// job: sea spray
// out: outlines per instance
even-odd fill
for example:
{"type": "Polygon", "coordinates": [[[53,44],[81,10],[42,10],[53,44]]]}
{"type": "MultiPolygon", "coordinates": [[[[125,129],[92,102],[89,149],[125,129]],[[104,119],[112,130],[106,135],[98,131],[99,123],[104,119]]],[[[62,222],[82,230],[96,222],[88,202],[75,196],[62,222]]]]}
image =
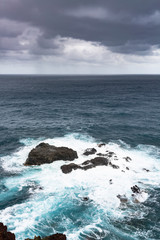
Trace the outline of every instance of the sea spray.
{"type": "Polygon", "coordinates": [[[119,238],[128,239],[148,239],[158,234],[154,224],[149,222],[148,216],[153,209],[153,207],[147,205],[151,197],[156,202],[155,188],[159,187],[160,175],[160,163],[157,155],[158,149],[152,152],[152,147],[143,145],[133,148],[124,144],[112,142],[106,143],[103,147],[98,147],[98,143],[92,138],[88,136],[76,134],[71,134],[64,137],[42,140],[45,142],[53,145],[70,147],[77,151],[79,157],[73,162],[77,164],[81,164],[85,161],[94,157],[97,153],[106,154],[106,151],[110,152],[114,152],[118,159],[117,161],[112,157],[112,161],[120,167],[114,170],[111,166],[100,166],[86,171],[82,170],[75,170],[68,174],[63,174],[60,167],[65,163],[62,161],[58,161],[51,164],[47,164],[39,166],[27,167],[23,165],[30,150],[40,143],[41,140],[23,140],[24,146],[18,149],[15,153],[1,158],[2,166],[5,171],[14,173],[15,175],[7,176],[2,179],[3,187],[1,191],[1,206],[0,219],[15,233],[18,240],[36,235],[44,236],[53,234],[57,232],[62,232],[66,234],[69,240],[83,239],[87,236],[94,239],[115,239],[119,238]],[[148,198],[145,203],[138,204],[134,204],[131,199],[131,186],[136,184],[148,192],[148,198]],[[120,204],[117,194],[125,194],[129,201],[129,206],[125,208],[120,208],[120,204]],[[97,151],[94,156],[84,156],[83,153],[88,148],[95,148],[97,151]],[[126,161],[126,156],[130,157],[131,161],[126,161]],[[89,200],[83,201],[84,196],[89,200]],[[144,168],[150,170],[145,172],[144,168]],[[2,202],[6,203],[3,207],[2,202]],[[112,178],[112,184],[109,183],[112,178]]]}

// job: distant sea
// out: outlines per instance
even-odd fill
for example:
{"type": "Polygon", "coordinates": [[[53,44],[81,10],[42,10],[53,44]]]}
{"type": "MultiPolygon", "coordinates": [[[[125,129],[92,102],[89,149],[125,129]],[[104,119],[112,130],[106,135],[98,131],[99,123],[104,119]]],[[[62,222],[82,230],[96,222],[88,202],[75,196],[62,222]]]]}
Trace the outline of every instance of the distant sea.
{"type": "Polygon", "coordinates": [[[99,239],[110,240],[155,240],[160,239],[160,75],[81,76],[0,75],[0,221],[7,225],[9,230],[15,233],[17,240],[22,240],[26,238],[32,238],[36,235],[42,237],[58,232],[66,233],[68,240],[95,240],[99,239]],[[63,174],[60,168],[65,162],[59,161],[49,164],[39,166],[27,167],[23,165],[31,149],[41,142],[45,142],[58,146],[64,146],[72,148],[77,151],[79,158],[73,162],[78,164],[97,155],[84,157],[83,153],[85,149],[94,147],[98,153],[114,152],[118,158],[119,170],[104,166],[100,166],[86,171],[76,170],[68,174],[63,174]],[[136,184],[149,193],[147,200],[138,204],[133,203],[131,197],[131,187],[136,184]],[[117,194],[125,194],[129,201],[129,205],[121,207],[117,194]],[[127,155],[133,160],[129,163],[124,160],[127,155]],[[98,143],[107,144],[99,149],[98,143]],[[83,197],[87,197],[89,201],[83,201],[83,197]],[[113,184],[109,183],[112,178],[113,184]]]}

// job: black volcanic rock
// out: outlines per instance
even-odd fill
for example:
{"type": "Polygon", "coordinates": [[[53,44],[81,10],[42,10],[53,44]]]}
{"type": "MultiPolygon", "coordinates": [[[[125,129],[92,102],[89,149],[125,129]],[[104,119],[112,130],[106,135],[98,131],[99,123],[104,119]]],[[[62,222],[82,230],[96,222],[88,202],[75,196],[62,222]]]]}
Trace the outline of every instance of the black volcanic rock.
{"type": "Polygon", "coordinates": [[[66,174],[71,172],[73,170],[80,169],[84,169],[82,167],[76,164],[72,163],[71,164],[63,165],[61,167],[62,172],[66,174]]]}
{"type": "Polygon", "coordinates": [[[98,151],[94,148],[88,148],[88,150],[87,148],[83,154],[84,155],[86,156],[91,155],[96,153],[98,151]]]}
{"type": "Polygon", "coordinates": [[[86,170],[97,167],[98,166],[108,166],[109,162],[110,161],[106,158],[102,157],[96,157],[96,158],[89,160],[88,160],[84,162],[80,165],[75,164],[73,163],[66,165],[62,165],[61,168],[62,172],[66,174],[71,172],[73,170],[79,169],[86,170]]]}
{"type": "Polygon", "coordinates": [[[77,152],[69,148],[65,147],[57,147],[50,145],[46,143],[41,143],[33,149],[31,150],[25,163],[23,164],[26,166],[35,165],[39,165],[47,163],[51,163],[58,160],[66,160],[71,161],[77,158],[78,158],[77,153],[77,152]]]}
{"type": "Polygon", "coordinates": [[[34,239],[24,239],[27,240],[67,240],[66,235],[58,233],[57,233],[55,234],[54,234],[50,236],[42,238],[38,236],[39,237],[34,237],[34,239]]]}
{"type": "Polygon", "coordinates": [[[7,227],[2,224],[4,223],[0,223],[0,240],[15,240],[15,235],[13,233],[9,232],[7,232],[7,227]]]}

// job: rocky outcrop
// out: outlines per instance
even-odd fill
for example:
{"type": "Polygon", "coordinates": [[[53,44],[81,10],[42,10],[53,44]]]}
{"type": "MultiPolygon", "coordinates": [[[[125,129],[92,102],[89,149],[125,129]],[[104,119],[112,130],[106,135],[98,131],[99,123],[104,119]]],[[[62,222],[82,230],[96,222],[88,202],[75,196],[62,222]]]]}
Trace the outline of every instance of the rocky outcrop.
{"type": "Polygon", "coordinates": [[[67,240],[66,236],[64,234],[56,233],[58,234],[54,234],[50,236],[43,238],[42,238],[38,236],[39,237],[34,237],[34,239],[24,239],[27,240],[67,240]]]}
{"type": "Polygon", "coordinates": [[[96,158],[89,160],[88,160],[84,162],[80,165],[79,165],[73,163],[66,165],[62,165],[61,168],[62,172],[66,174],[72,172],[72,170],[80,169],[85,170],[86,170],[97,167],[98,166],[108,166],[109,162],[110,161],[106,158],[102,157],[96,157],[96,158]]]}
{"type": "Polygon", "coordinates": [[[2,224],[4,223],[0,223],[0,240],[15,240],[15,235],[13,233],[9,232],[7,232],[7,227],[2,224]]]}
{"type": "Polygon", "coordinates": [[[77,153],[77,152],[69,148],[65,147],[56,147],[52,145],[50,145],[46,143],[41,143],[33,149],[31,150],[25,163],[23,164],[26,166],[35,165],[39,165],[47,163],[51,163],[58,160],[66,160],[71,161],[77,158],[78,158],[77,153]]]}
{"type": "MultiPolygon", "coordinates": [[[[15,240],[15,235],[13,233],[9,232],[7,232],[7,227],[2,224],[4,223],[0,223],[0,240],[15,240]]],[[[24,240],[67,240],[66,235],[59,233],[55,233],[57,234],[53,234],[53,235],[42,238],[40,236],[36,237],[33,238],[35,239],[30,239],[28,238],[24,240]]]]}
{"type": "Polygon", "coordinates": [[[88,150],[87,148],[83,154],[84,155],[86,156],[91,155],[96,153],[98,151],[94,148],[88,148],[88,150]]]}

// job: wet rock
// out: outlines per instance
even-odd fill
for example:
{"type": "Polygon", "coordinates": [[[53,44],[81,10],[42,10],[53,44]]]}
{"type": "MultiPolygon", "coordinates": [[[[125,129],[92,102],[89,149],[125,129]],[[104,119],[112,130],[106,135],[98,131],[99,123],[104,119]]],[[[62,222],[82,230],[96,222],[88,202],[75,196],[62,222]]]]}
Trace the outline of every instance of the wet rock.
{"type": "Polygon", "coordinates": [[[111,178],[109,181],[109,184],[113,184],[113,180],[111,178]]]}
{"type": "Polygon", "coordinates": [[[100,157],[96,157],[96,158],[89,160],[88,160],[84,162],[80,165],[74,164],[74,163],[66,165],[62,165],[61,168],[62,172],[66,174],[66,173],[70,173],[73,170],[79,169],[86,170],[97,167],[98,166],[108,166],[109,162],[107,158],[100,157]]]}
{"type": "Polygon", "coordinates": [[[111,163],[111,161],[109,164],[112,168],[117,169],[119,169],[119,166],[111,163]]]}
{"type": "Polygon", "coordinates": [[[105,143],[102,143],[98,144],[98,147],[101,147],[107,145],[105,143]]]}
{"type": "Polygon", "coordinates": [[[149,171],[151,170],[144,168],[142,170],[147,172],[151,172],[149,171]]]}
{"type": "Polygon", "coordinates": [[[127,156],[128,157],[124,157],[124,159],[127,161],[125,162],[129,162],[133,160],[131,158],[127,156]]]}
{"type": "Polygon", "coordinates": [[[35,165],[39,165],[47,163],[51,163],[58,160],[66,160],[71,161],[77,158],[78,158],[77,153],[77,152],[69,148],[65,147],[56,147],[52,145],[50,145],[46,143],[41,143],[35,148],[31,150],[25,163],[23,164],[26,166],[35,165]]]}
{"type": "Polygon", "coordinates": [[[80,166],[76,164],[72,163],[67,165],[62,165],[61,168],[62,172],[66,174],[72,172],[72,170],[81,169],[81,166],[80,166]]]}
{"type": "Polygon", "coordinates": [[[97,156],[103,156],[101,157],[109,156],[107,154],[97,153],[97,156]]]}
{"type": "Polygon", "coordinates": [[[96,153],[98,151],[94,148],[88,148],[88,150],[87,148],[83,154],[84,155],[86,156],[91,155],[96,153]]]}
{"type": "Polygon", "coordinates": [[[90,199],[88,197],[84,197],[83,196],[82,201],[88,201],[90,199]]]}
{"type": "Polygon", "coordinates": [[[66,235],[58,233],[54,234],[50,236],[43,238],[42,238],[38,236],[39,237],[34,237],[34,239],[24,239],[27,240],[67,240],[66,235]]]}
{"type": "Polygon", "coordinates": [[[103,166],[103,165],[107,166],[109,162],[107,158],[101,157],[97,157],[91,160],[90,161],[90,162],[94,167],[99,166],[103,166]]]}
{"type": "Polygon", "coordinates": [[[114,155],[116,154],[113,152],[108,152],[107,156],[108,154],[108,158],[109,156],[110,158],[114,155]]]}
{"type": "Polygon", "coordinates": [[[4,223],[0,223],[0,240],[15,240],[15,235],[13,233],[9,232],[7,232],[7,227],[2,224],[4,223]]]}

